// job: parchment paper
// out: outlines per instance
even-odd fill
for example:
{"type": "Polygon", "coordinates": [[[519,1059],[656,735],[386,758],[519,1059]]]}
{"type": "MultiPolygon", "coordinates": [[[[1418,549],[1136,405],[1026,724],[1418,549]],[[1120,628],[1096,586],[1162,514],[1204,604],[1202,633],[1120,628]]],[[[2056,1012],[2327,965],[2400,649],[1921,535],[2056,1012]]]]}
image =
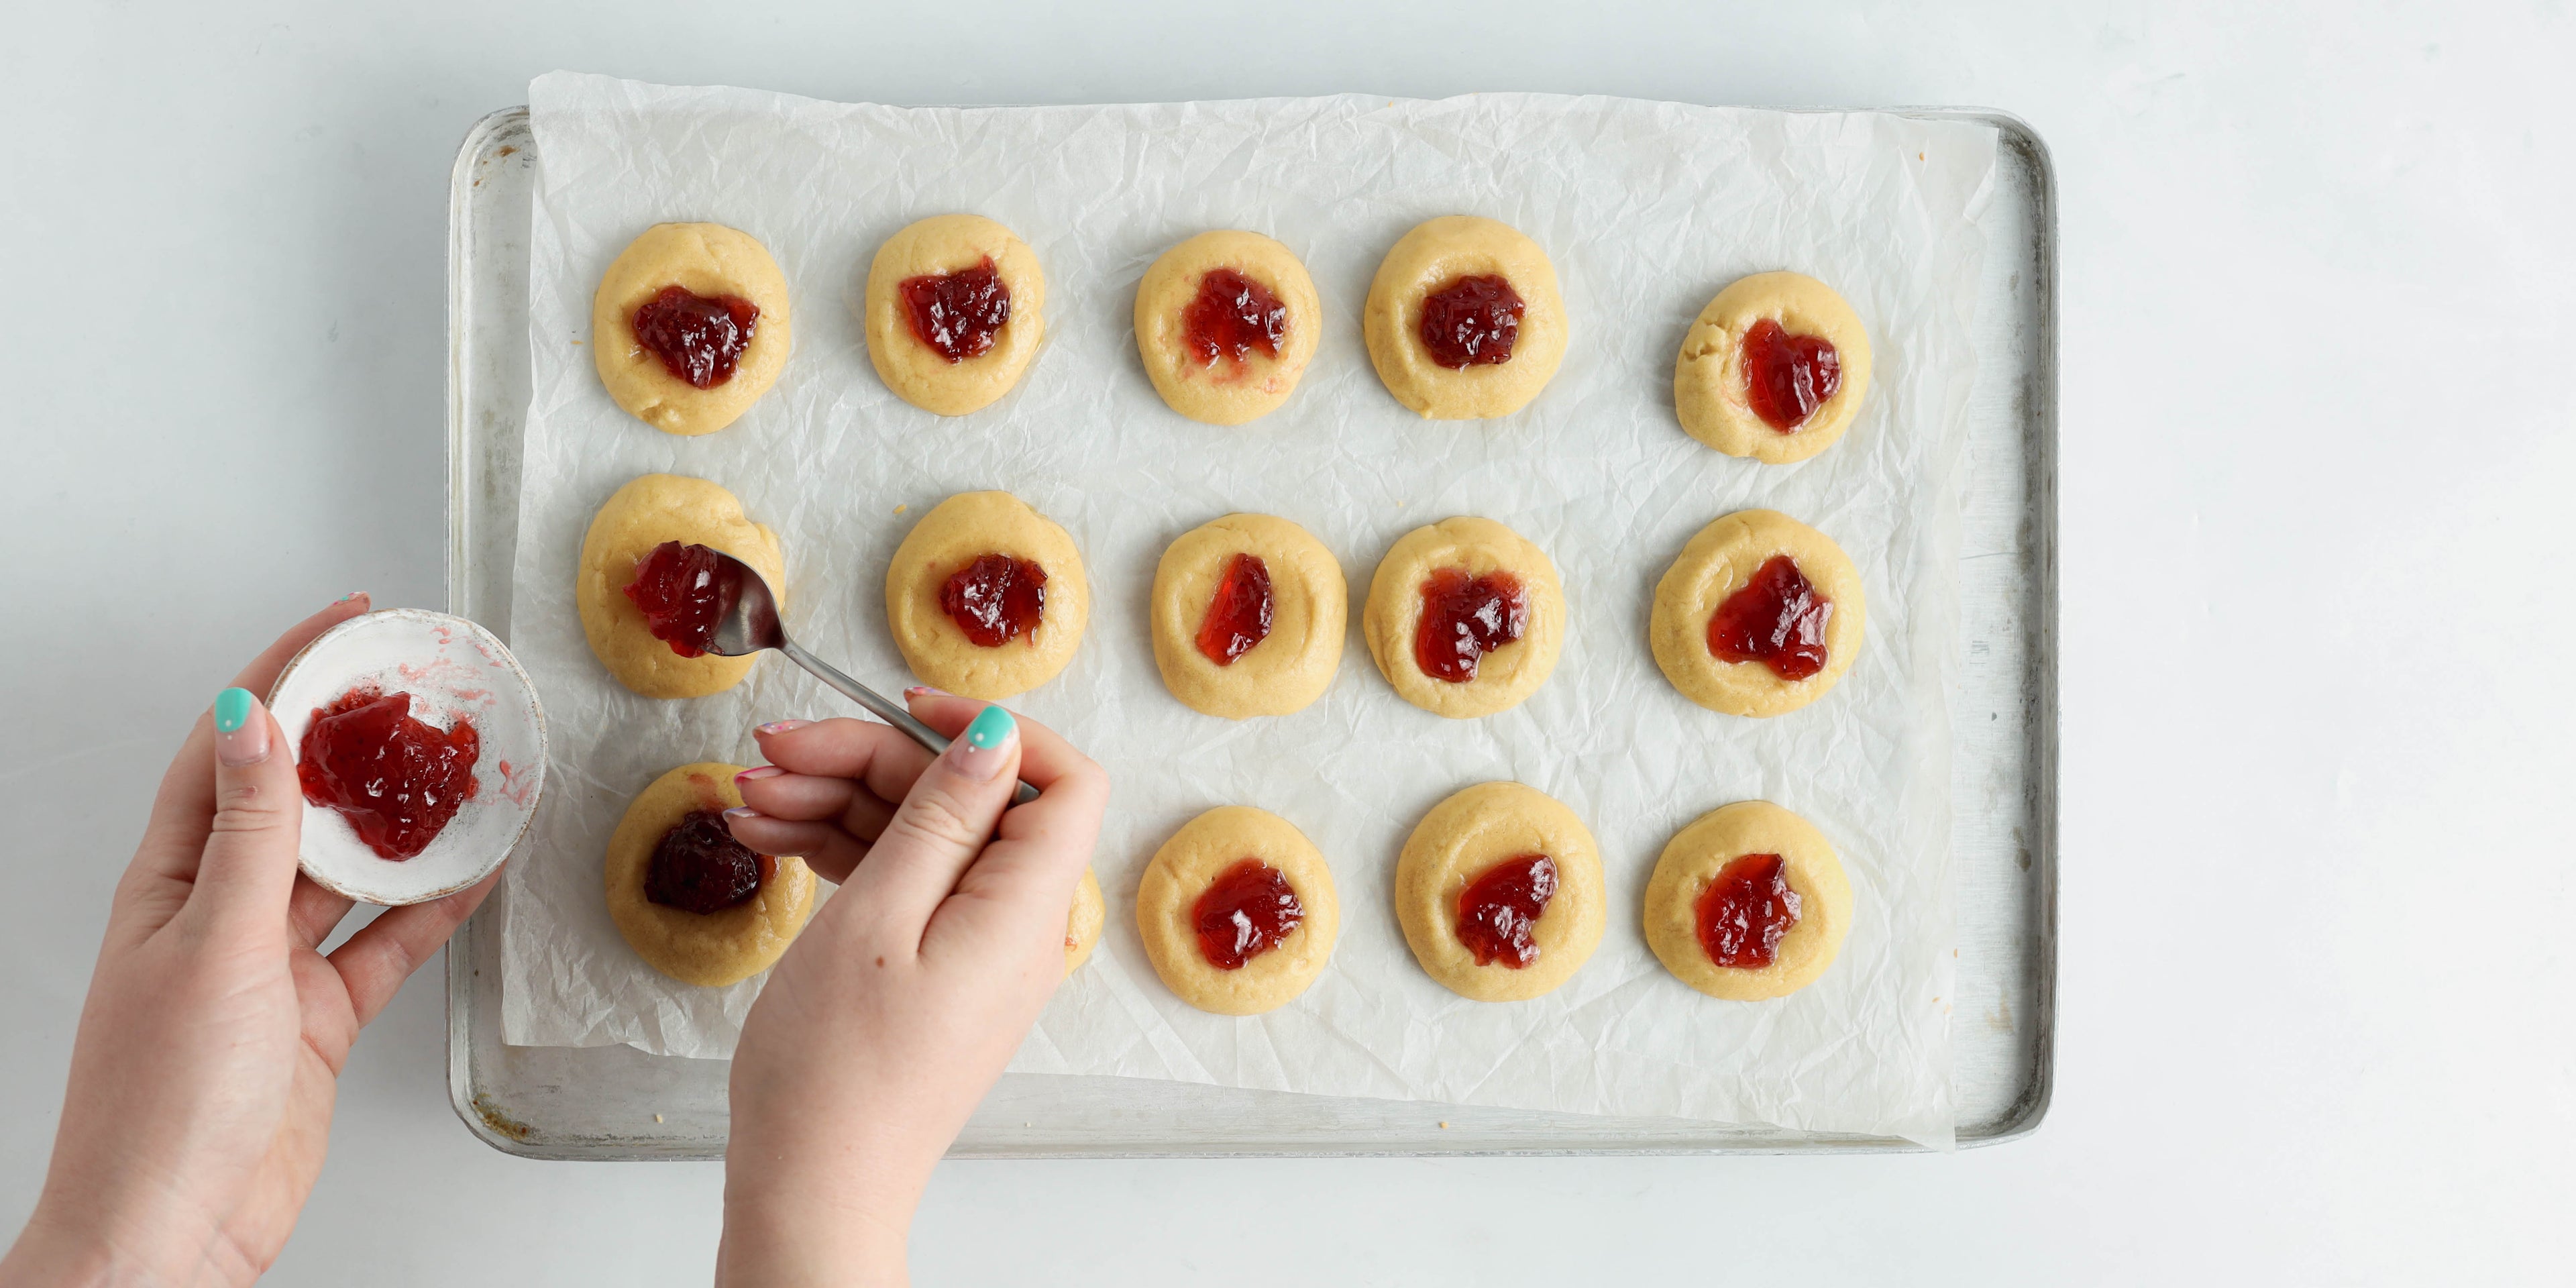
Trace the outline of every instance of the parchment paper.
{"type": "Polygon", "coordinates": [[[1882,1133],[1950,1144],[1947,688],[1956,649],[1956,485],[1992,131],[1874,114],[1797,114],[1515,93],[1426,102],[1359,97],[1100,107],[905,109],[556,73],[530,88],[540,169],[531,245],[533,398],[528,417],[512,640],[552,715],[556,764],[530,853],[512,868],[504,903],[504,1036],[515,1045],[625,1044],[686,1057],[729,1055],[760,981],[705,991],[662,978],[627,949],[604,910],[603,844],[632,794],[673,763],[755,759],[754,722],[856,712],[776,657],[731,693],[683,703],[630,695],[588,653],[573,605],[574,560],[593,510],[630,477],[659,470],[716,479],[784,537],[794,633],[883,691],[911,682],[882,620],[885,562],[918,515],[957,490],[1007,488],[1067,527],[1084,552],[1098,604],[1080,654],[1060,677],[1012,705],[1068,734],[1108,766],[1116,791],[1095,864],[1111,910],[1101,950],[1060,992],[1012,1067],[1335,1094],[1882,1133]],[[1419,815],[1457,787],[1501,777],[1532,783],[1587,819],[1606,857],[1610,926],[1590,964],[1552,996],[1508,1005],[1458,1000],[1414,965],[1388,904],[1394,856],[1419,815]],[[1867,650],[1826,700],[1768,722],[1704,712],[1663,680],[1645,642],[1652,587],[1688,537],[1712,518],[1749,505],[1782,509],[1837,538],[1869,587],[1867,650]],[[732,428],[698,440],[656,433],[610,402],[586,349],[590,297],[605,266],[642,229],[665,220],[718,220],[761,238],[791,282],[795,351],[778,385],[732,428]],[[1358,312],[1379,257],[1415,221],[1457,211],[1501,218],[1546,247],[1560,272],[1574,337],[1560,374],[1524,413],[1496,422],[1424,422],[1388,397],[1364,355],[1358,312]],[[1147,593],[1163,546],[1202,521],[1237,510],[1289,516],[1337,552],[1353,590],[1351,641],[1328,696],[1295,716],[1234,724],[1189,711],[1165,692],[1149,651],[1147,593]],[[1260,1018],[1202,1015],[1160,986],[1132,929],[1132,892],[1155,846],[1197,811],[1232,802],[1272,809],[1305,830],[1331,861],[1345,917],[1335,961],[1299,1001],[1260,1018]],[[1834,840],[1856,888],[1856,923],[1834,969],[1794,997],[1751,1005],[1707,1000],[1668,976],[1642,942],[1639,898],[1663,843],[1706,809],[1752,797],[1797,810],[1834,840]],[[1554,677],[1521,708],[1474,722],[1438,719],[1394,697],[1358,639],[1359,600],[1379,557],[1401,532],[1458,513],[1500,519],[1550,552],[1567,586],[1569,629],[1554,677]],[[1805,465],[1763,466],[1710,452],[1679,430],[1669,395],[1674,352],[1697,309],[1738,275],[1786,266],[1836,285],[1869,326],[1878,364],[1866,408],[1841,445],[1805,465]],[[976,415],[945,420],[902,404],[873,375],[855,307],[876,245],[913,218],[955,210],[996,217],[1032,244],[1048,275],[1046,343],[1017,391],[976,415]],[[1249,427],[1202,427],[1167,410],[1141,371],[1130,322],[1135,282],[1161,250],[1217,226],[1262,230],[1304,257],[1324,301],[1322,349],[1290,403],[1249,427]]]}

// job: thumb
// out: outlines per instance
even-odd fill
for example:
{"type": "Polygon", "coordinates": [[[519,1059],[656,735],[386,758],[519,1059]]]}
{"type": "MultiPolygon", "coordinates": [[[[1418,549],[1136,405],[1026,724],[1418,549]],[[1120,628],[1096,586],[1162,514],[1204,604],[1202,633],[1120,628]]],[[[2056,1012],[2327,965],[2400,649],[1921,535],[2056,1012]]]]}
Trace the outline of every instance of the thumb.
{"type": "Polygon", "coordinates": [[[988,841],[1015,791],[1021,747],[1016,720],[999,705],[987,705],[917,780],[848,883],[875,916],[910,931],[914,940],[988,841]]]}
{"type": "Polygon", "coordinates": [[[283,921],[297,871],[303,804],[300,783],[282,732],[267,709],[247,689],[224,689],[215,703],[216,798],[212,823],[190,902],[205,901],[211,916],[243,915],[283,921]]]}

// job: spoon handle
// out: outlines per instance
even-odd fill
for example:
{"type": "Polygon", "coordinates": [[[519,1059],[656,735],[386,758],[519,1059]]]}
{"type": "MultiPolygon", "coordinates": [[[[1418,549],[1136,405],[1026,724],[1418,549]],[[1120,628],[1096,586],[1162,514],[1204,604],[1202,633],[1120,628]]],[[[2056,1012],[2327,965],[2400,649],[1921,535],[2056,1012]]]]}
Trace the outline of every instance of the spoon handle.
{"type": "MultiPolygon", "coordinates": [[[[912,716],[906,707],[889,700],[805,650],[791,639],[782,639],[779,649],[790,659],[827,685],[906,734],[935,754],[945,752],[951,741],[912,716]]],[[[1013,805],[1028,803],[1038,798],[1039,790],[1022,780],[1017,786],[1013,799],[1013,805]]]]}

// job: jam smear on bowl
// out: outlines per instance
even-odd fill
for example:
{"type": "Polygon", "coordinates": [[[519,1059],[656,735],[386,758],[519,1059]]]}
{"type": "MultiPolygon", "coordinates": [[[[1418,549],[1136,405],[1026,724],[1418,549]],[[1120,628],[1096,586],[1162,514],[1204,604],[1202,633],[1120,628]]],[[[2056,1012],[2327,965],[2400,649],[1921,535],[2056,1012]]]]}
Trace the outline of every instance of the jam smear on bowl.
{"type": "Polygon", "coordinates": [[[941,607],[973,644],[983,648],[999,647],[1027,632],[1032,636],[1043,615],[1047,574],[1040,565],[997,553],[986,553],[950,576],[941,589],[941,607]]]}
{"type": "Polygon", "coordinates": [[[342,812],[361,840],[383,859],[404,860],[422,853],[478,789],[473,769],[479,756],[479,735],[461,714],[450,729],[441,729],[411,715],[412,695],[362,685],[315,712],[301,740],[297,773],[306,801],[342,812]]]}
{"type": "Polygon", "coordinates": [[[1781,679],[1794,681],[1813,676],[1824,668],[1829,657],[1824,637],[1834,608],[1831,601],[1821,596],[1788,555],[1768,558],[1746,585],[1728,596],[1713,615],[1708,626],[1708,646],[1713,656],[1731,663],[1761,662],[1781,679]]]}
{"type": "Polygon", "coordinates": [[[694,810],[671,828],[657,844],[646,872],[645,896],[652,903],[707,916],[750,901],[774,872],[774,860],[755,852],[731,836],[719,810],[694,810]]]}
{"type": "Polygon", "coordinates": [[[1456,935],[1480,966],[1499,962],[1509,969],[1523,969],[1541,956],[1533,937],[1534,928],[1558,888],[1558,871],[1551,857],[1543,854],[1527,854],[1508,859],[1486,870],[1463,890],[1458,901],[1456,935]]]}
{"type": "Polygon", "coordinates": [[[914,337],[952,364],[989,352],[997,334],[1010,320],[1011,304],[1009,288],[1001,280],[989,256],[976,265],[954,273],[925,275],[904,279],[896,289],[906,308],[914,337]]]}
{"type": "Polygon", "coordinates": [[[1449,369],[1506,363],[1511,357],[1526,304],[1504,277],[1497,275],[1462,276],[1425,295],[1419,329],[1421,342],[1435,363],[1449,369]]]}
{"type": "Polygon", "coordinates": [[[1731,969],[1758,969],[1773,965],[1780,940],[1800,921],[1801,897],[1785,881],[1785,862],[1780,854],[1745,854],[1728,862],[1700,895],[1696,909],[1699,940],[1714,964],[1731,969]]]}
{"type": "Polygon", "coordinates": [[[1203,956],[1220,970],[1233,970],[1275,947],[1303,923],[1304,913],[1301,902],[1281,871],[1248,856],[1220,872],[1194,904],[1193,919],[1203,956]]]}
{"type": "Polygon", "coordinates": [[[1183,312],[1184,345],[1202,366],[1211,366],[1222,357],[1240,363],[1256,348],[1276,359],[1287,328],[1287,308],[1267,286],[1228,268],[1216,268],[1201,276],[1198,294],[1183,312]]]}
{"type": "Polygon", "coordinates": [[[1756,322],[1743,336],[1741,347],[1751,409],[1768,425],[1783,434],[1796,432],[1841,386],[1841,371],[1838,350],[1822,337],[1792,334],[1774,320],[1766,318],[1756,322]]]}
{"type": "Polygon", "coordinates": [[[750,301],[733,295],[701,296],[674,284],[641,305],[631,317],[631,327],[639,343],[656,356],[670,375],[702,390],[724,384],[735,374],[740,358],[753,340],[760,311],[750,301]]]}
{"type": "Polygon", "coordinates": [[[1426,675],[1449,683],[1465,683],[1476,679],[1481,656],[1520,639],[1528,626],[1528,600],[1519,579],[1501,571],[1471,577],[1462,569],[1445,568],[1434,571],[1420,587],[1423,610],[1416,632],[1415,649],[1417,664],[1426,675]]]}
{"type": "Polygon", "coordinates": [[[1218,583],[1195,640],[1201,654],[1220,667],[1227,666],[1266,639],[1273,625],[1274,597],[1265,561],[1246,552],[1233,555],[1218,583]]]}
{"type": "Polygon", "coordinates": [[[681,543],[675,540],[661,543],[636,565],[634,580],[623,591],[644,615],[649,631],[681,657],[696,658],[711,649],[718,624],[740,598],[738,579],[730,575],[720,553],[703,545],[681,543]]]}

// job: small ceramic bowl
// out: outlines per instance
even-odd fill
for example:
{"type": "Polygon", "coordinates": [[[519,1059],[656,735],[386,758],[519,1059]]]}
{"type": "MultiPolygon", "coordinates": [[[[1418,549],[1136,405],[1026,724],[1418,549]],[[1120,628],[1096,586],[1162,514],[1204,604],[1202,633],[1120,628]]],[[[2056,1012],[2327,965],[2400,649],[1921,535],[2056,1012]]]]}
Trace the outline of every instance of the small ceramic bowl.
{"type": "Polygon", "coordinates": [[[540,798],[547,762],[547,721],[530,679],[506,646],[482,627],[464,618],[418,609],[390,609],[351,618],[316,638],[287,664],[267,698],[291,752],[300,758],[303,737],[317,712],[359,686],[412,694],[412,716],[445,729],[461,716],[471,721],[479,737],[475,792],[422,852],[403,861],[379,858],[339,811],[306,802],[300,849],[300,869],[317,884],[356,901],[393,906],[424,902],[470,887],[501,865],[524,834],[540,798]]]}

